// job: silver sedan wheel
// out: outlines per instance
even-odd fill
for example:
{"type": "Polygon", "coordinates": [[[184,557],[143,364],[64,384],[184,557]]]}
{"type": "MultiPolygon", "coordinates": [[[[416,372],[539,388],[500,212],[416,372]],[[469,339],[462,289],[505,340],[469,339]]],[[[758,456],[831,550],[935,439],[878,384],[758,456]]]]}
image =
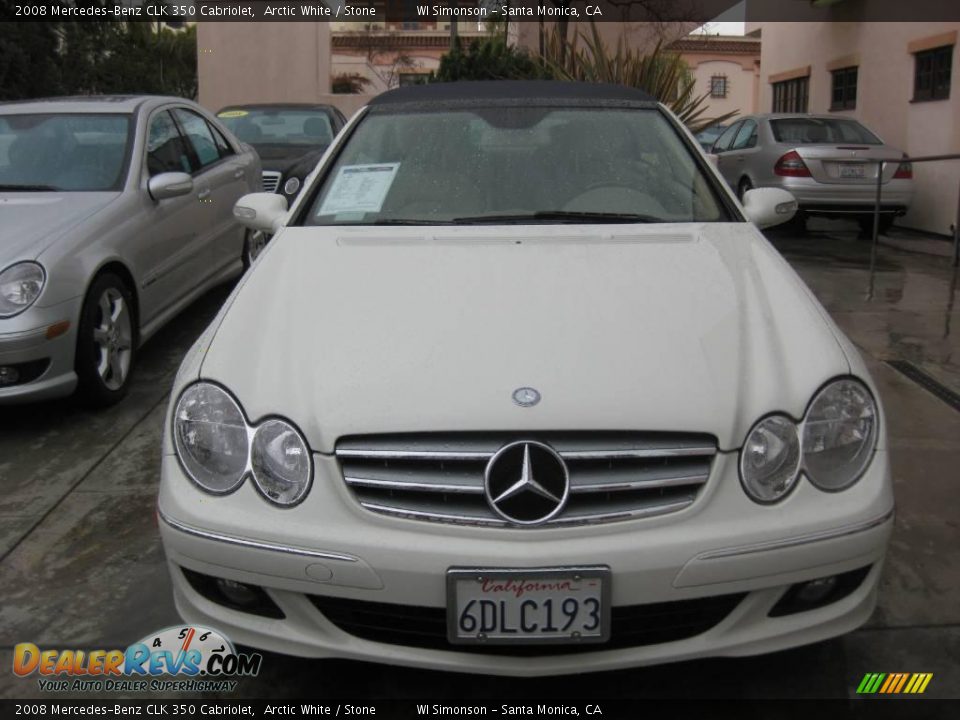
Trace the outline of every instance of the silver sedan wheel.
{"type": "Polygon", "coordinates": [[[99,320],[93,331],[93,339],[99,353],[97,370],[105,386],[111,390],[117,390],[123,386],[129,374],[132,356],[132,326],[130,310],[124,297],[116,288],[107,288],[98,300],[99,320]]]}

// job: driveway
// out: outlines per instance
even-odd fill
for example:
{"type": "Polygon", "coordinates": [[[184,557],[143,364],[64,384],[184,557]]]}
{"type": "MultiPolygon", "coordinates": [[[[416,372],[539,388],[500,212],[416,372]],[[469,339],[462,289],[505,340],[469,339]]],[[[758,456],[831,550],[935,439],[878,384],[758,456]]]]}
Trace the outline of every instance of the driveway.
{"type": "MultiPolygon", "coordinates": [[[[242,680],[235,697],[435,698],[574,697],[850,697],[867,672],[933,672],[927,697],[960,697],[960,506],[960,409],[951,406],[949,390],[960,394],[960,309],[957,277],[946,259],[880,246],[871,270],[870,245],[843,223],[817,224],[805,238],[775,233],[771,238],[866,356],[886,407],[898,506],[894,538],[881,585],[878,611],[864,628],[840,639],[763,658],[723,659],[573,678],[525,680],[482,678],[347,662],[304,661],[267,654],[260,677],[242,680]]],[[[152,631],[177,623],[154,515],[161,431],[170,384],[183,353],[214,315],[229,290],[223,287],[207,295],[144,346],[130,396],[116,408],[94,415],[67,401],[0,410],[0,669],[0,697],[43,697],[35,679],[19,680],[10,672],[13,644],[27,641],[51,648],[123,648],[152,631]]]]}

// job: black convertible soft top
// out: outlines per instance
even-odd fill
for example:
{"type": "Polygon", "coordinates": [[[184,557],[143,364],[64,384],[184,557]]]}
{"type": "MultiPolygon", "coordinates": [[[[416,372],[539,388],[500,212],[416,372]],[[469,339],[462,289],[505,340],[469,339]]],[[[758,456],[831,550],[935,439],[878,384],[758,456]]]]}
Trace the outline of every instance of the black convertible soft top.
{"type": "Polygon", "coordinates": [[[474,81],[442,82],[405,86],[378,95],[369,102],[369,106],[378,107],[399,104],[440,104],[485,101],[551,100],[572,101],[579,104],[584,101],[605,102],[656,103],[656,98],[638,89],[612,84],[553,81],[549,80],[515,81],[474,81]]]}

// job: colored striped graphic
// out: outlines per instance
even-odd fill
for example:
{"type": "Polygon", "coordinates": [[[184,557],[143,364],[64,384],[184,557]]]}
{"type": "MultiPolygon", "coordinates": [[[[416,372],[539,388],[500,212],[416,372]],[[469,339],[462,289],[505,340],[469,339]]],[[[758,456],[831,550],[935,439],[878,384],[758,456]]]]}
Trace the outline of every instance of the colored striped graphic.
{"type": "Polygon", "coordinates": [[[856,694],[923,694],[933,676],[932,673],[866,673],[856,690],[856,694]]]}

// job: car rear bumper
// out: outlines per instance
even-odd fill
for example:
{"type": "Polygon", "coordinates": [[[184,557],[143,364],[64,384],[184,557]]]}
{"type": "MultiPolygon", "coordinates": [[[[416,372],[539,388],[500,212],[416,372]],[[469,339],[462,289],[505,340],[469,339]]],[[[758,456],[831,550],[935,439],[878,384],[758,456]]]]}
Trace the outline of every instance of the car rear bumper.
{"type": "Polygon", "coordinates": [[[31,308],[21,315],[7,320],[0,320],[0,367],[13,367],[21,378],[12,384],[0,384],[0,405],[47,399],[69,395],[76,388],[77,378],[74,369],[74,357],[76,341],[76,322],[79,312],[79,302],[69,301],[49,308],[31,308]],[[69,322],[68,330],[51,338],[51,329],[63,322],[69,322]]]}
{"type": "Polygon", "coordinates": [[[290,510],[271,509],[248,484],[224,499],[203,494],[185,479],[175,457],[165,455],[159,504],[160,528],[174,587],[176,605],[184,620],[217,628],[239,643],[297,656],[346,658],[453,671],[530,676],[604,670],[702,657],[758,654],[814,642],[851,631],[867,620],[874,607],[879,576],[892,526],[892,497],[886,452],[878,451],[865,477],[850,490],[827,496],[805,482],[775,511],[747,501],[736,477],[736,454],[718,455],[709,491],[690,508],[668,517],[559,530],[519,531],[457,527],[377,516],[356,506],[342,484],[335,460],[317,455],[314,489],[303,504],[290,510]],[[610,567],[612,608],[642,611],[655,603],[672,613],[729,602],[721,616],[696,616],[705,623],[692,635],[661,636],[609,650],[599,646],[521,656],[486,648],[480,653],[444,643],[442,618],[446,600],[446,571],[452,567],[534,568],[590,565],[610,567]],[[188,580],[182,569],[261,587],[285,617],[264,617],[224,606],[188,580]],[[824,606],[775,617],[769,613],[795,583],[862,571],[849,593],[824,606]],[[431,616],[433,638],[404,639],[373,628],[376,613],[419,621],[431,616]],[[259,520],[227,510],[233,499],[259,502],[259,520]],[[323,610],[338,601],[367,616],[360,624],[323,610]],[[297,513],[308,519],[309,530],[298,529],[297,513]]]}
{"type": "MultiPolygon", "coordinates": [[[[876,186],[871,184],[852,185],[821,183],[809,178],[781,178],[778,186],[792,193],[797,200],[800,209],[817,214],[862,214],[873,211],[876,201],[876,186]]],[[[909,209],[913,198],[913,183],[909,180],[892,180],[882,185],[881,200],[881,212],[902,215],[909,209]]]]}

